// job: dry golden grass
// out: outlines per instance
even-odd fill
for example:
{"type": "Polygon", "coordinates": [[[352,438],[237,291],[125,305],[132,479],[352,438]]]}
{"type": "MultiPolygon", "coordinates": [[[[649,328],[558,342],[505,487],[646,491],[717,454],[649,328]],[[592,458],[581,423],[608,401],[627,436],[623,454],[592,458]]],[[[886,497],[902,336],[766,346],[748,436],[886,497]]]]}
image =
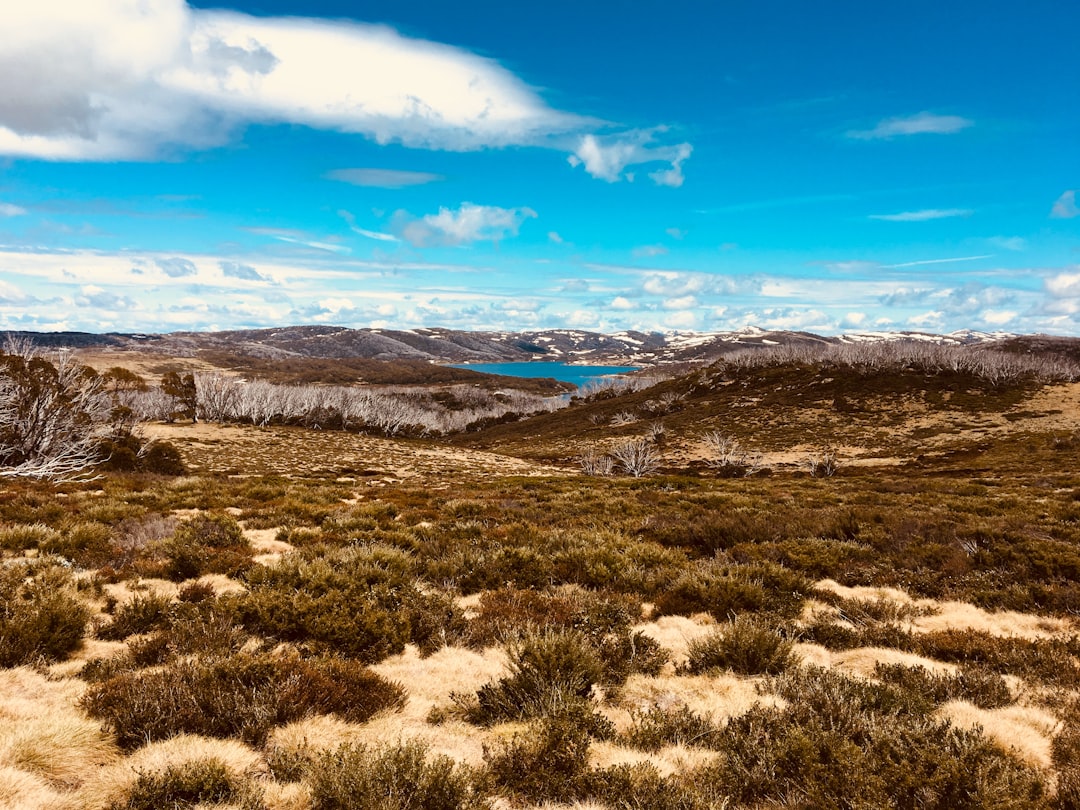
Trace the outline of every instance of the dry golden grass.
{"type": "Polygon", "coordinates": [[[666,777],[679,774],[714,761],[718,756],[717,752],[683,746],[668,746],[655,753],[650,753],[605,742],[596,742],[590,749],[590,764],[594,767],[605,768],[621,764],[632,765],[643,763],[653,765],[661,775],[666,777]]]}
{"type": "Polygon", "coordinates": [[[1044,617],[1011,611],[989,612],[970,604],[961,602],[933,602],[921,599],[917,604],[931,604],[939,609],[936,614],[917,617],[910,625],[915,632],[929,632],[951,629],[970,629],[1004,637],[1018,637],[1033,640],[1047,639],[1070,631],[1074,624],[1068,619],[1044,617]]]}
{"type": "Polygon", "coordinates": [[[824,579],[815,583],[815,589],[830,591],[843,598],[866,602],[883,601],[891,601],[903,605],[911,604],[914,600],[904,591],[896,588],[860,586],[851,587],[842,585],[831,579],[824,579]]]}
{"type": "Polygon", "coordinates": [[[715,629],[716,621],[707,614],[697,614],[691,617],[677,616],[663,616],[654,621],[636,625],[633,629],[641,632],[661,645],[671,653],[672,659],[669,669],[673,669],[674,664],[680,663],[686,660],[688,650],[691,643],[708,635],[715,629]]]}
{"type": "Polygon", "coordinates": [[[93,770],[119,760],[119,751],[112,739],[102,732],[99,723],[83,718],[71,710],[22,719],[16,723],[0,725],[0,765],[30,773],[40,777],[55,787],[63,789],[76,788],[93,770]]]}
{"type": "Polygon", "coordinates": [[[53,807],[61,800],[61,794],[50,786],[43,778],[15,768],[0,765],[0,808],[7,810],[41,810],[53,807]]]}
{"type": "Polygon", "coordinates": [[[140,773],[154,773],[197,760],[216,760],[222,764],[231,777],[237,780],[267,775],[267,765],[259,753],[237,741],[205,738],[192,735],[181,735],[167,740],[148,744],[122,760],[99,770],[90,777],[75,796],[64,805],[64,810],[70,810],[106,807],[115,802],[122,801],[130,792],[140,773]]]}
{"type": "Polygon", "coordinates": [[[687,676],[664,675],[653,677],[633,674],[620,692],[617,707],[606,708],[605,712],[620,730],[626,730],[632,723],[632,712],[643,711],[655,706],[665,710],[677,709],[682,706],[719,724],[729,718],[741,715],[757,704],[782,707],[786,705],[786,701],[776,695],[760,695],[756,687],[760,679],[744,678],[723,674],[716,676],[709,675],[687,676]]]}
{"type": "Polygon", "coordinates": [[[888,665],[901,665],[911,667],[922,667],[931,672],[942,674],[955,674],[959,668],[955,665],[938,661],[922,656],[890,648],[866,647],[832,653],[831,658],[831,666],[852,673],[866,677],[873,677],[877,663],[888,665]]]}
{"type": "Polygon", "coordinates": [[[1058,719],[1047,711],[1036,707],[1015,705],[992,710],[984,710],[964,701],[952,701],[939,708],[939,714],[960,728],[981,728],[985,735],[1007,751],[1011,751],[1022,760],[1034,766],[1047,770],[1051,768],[1051,748],[1052,738],[1060,726],[1058,719]]]}

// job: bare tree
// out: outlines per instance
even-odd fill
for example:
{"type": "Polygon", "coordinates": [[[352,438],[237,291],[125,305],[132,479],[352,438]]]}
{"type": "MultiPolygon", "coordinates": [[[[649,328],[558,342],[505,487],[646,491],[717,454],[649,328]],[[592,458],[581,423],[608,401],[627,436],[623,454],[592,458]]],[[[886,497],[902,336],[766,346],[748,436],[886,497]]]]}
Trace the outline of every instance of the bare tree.
{"type": "Polygon", "coordinates": [[[836,474],[840,465],[839,457],[833,449],[825,449],[823,451],[809,455],[806,460],[806,466],[809,473],[812,477],[830,477],[836,474]]]}
{"type": "Polygon", "coordinates": [[[609,455],[599,452],[595,447],[590,447],[576,458],[584,474],[594,476],[609,476],[613,474],[614,470],[615,460],[609,455]]]}
{"type": "Polygon", "coordinates": [[[660,457],[653,444],[642,438],[625,440],[611,450],[611,455],[622,469],[628,474],[636,478],[648,475],[659,469],[660,457]]]}
{"type": "Polygon", "coordinates": [[[0,355],[0,466],[0,476],[15,476],[67,481],[91,477],[93,467],[102,460],[101,443],[112,431],[113,400],[105,390],[102,379],[92,370],[75,362],[68,353],[57,354],[54,364],[43,358],[29,345],[8,344],[7,349],[25,353],[0,355]]]}

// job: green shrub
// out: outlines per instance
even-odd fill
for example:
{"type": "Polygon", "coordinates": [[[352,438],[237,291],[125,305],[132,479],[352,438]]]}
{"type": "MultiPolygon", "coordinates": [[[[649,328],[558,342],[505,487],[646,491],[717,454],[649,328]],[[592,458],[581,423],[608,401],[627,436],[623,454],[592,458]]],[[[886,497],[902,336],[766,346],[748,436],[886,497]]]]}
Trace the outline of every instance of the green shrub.
{"type": "Polygon", "coordinates": [[[27,524],[17,524],[0,527],[0,549],[17,552],[36,548],[59,541],[61,535],[56,530],[42,523],[31,523],[27,524]]]}
{"type": "Polygon", "coordinates": [[[678,669],[682,674],[699,674],[716,669],[726,669],[744,675],[778,674],[797,662],[798,658],[794,651],[792,642],[782,637],[775,628],[756,618],[743,616],[703,638],[690,643],[687,662],[678,669]]]}
{"type": "Polygon", "coordinates": [[[66,528],[61,535],[43,542],[38,546],[43,553],[53,554],[70,560],[80,567],[93,568],[101,566],[109,562],[113,555],[112,533],[109,527],[102,523],[91,521],[79,521],[66,528]]]}
{"type": "Polygon", "coordinates": [[[547,802],[571,802],[584,794],[582,783],[588,771],[588,756],[591,734],[569,711],[544,718],[533,725],[527,733],[515,734],[513,738],[486,753],[487,775],[498,791],[536,803],[547,802]]]}
{"type": "Polygon", "coordinates": [[[603,677],[603,666],[597,654],[582,634],[575,632],[550,632],[528,636],[509,645],[509,675],[482,687],[476,694],[475,703],[468,708],[468,720],[480,724],[556,715],[568,706],[587,704],[593,688],[603,677]]]}
{"type": "Polygon", "coordinates": [[[659,706],[654,706],[643,712],[633,714],[633,727],[619,736],[618,742],[646,751],[655,752],[666,746],[676,745],[702,747],[714,747],[721,729],[709,719],[695,713],[688,706],[683,705],[675,709],[664,709],[659,706]]]}
{"type": "Polygon", "coordinates": [[[709,786],[737,806],[772,806],[799,797],[798,806],[840,808],[931,808],[973,810],[990,807],[1014,809],[1046,807],[1045,784],[1038,772],[1012,758],[976,731],[959,730],[927,714],[933,704],[897,687],[863,681],[818,668],[793,670],[771,681],[769,688],[790,702],[786,710],[758,706],[728,722],[717,740],[720,758],[692,775],[694,784],[709,786]]]}
{"type": "Polygon", "coordinates": [[[182,456],[178,448],[170,442],[162,440],[151,442],[145,450],[140,467],[141,471],[160,475],[175,476],[181,476],[187,474],[187,468],[183,461],[182,456]]]}
{"type": "Polygon", "coordinates": [[[795,572],[773,563],[760,563],[744,565],[709,562],[691,569],[658,597],[656,607],[660,614],[689,615],[705,611],[721,622],[746,612],[769,612],[781,617],[792,618],[798,615],[807,596],[811,593],[812,585],[808,579],[795,572]]]}
{"type": "Polygon", "coordinates": [[[140,772],[125,801],[111,803],[109,810],[158,810],[188,808],[198,805],[232,803],[243,797],[244,787],[235,781],[221,762],[215,759],[206,758],[189,761],[179,765],[172,765],[159,772],[140,772]]]}
{"type": "Polygon", "coordinates": [[[235,518],[226,513],[204,513],[195,516],[180,524],[171,538],[164,543],[163,549],[168,559],[166,571],[169,578],[178,582],[188,579],[193,579],[209,572],[237,576],[251,566],[252,550],[235,518]]]}
{"type": "Polygon", "coordinates": [[[356,662],[337,659],[304,659],[242,654],[229,658],[212,660],[180,659],[159,670],[123,672],[89,687],[79,702],[90,715],[103,721],[124,748],[131,749],[150,741],[187,733],[218,737],[238,737],[252,744],[261,744],[270,728],[312,715],[332,713],[352,722],[362,722],[384,709],[399,709],[404,703],[404,690],[356,662]]]}
{"type": "Polygon", "coordinates": [[[61,661],[81,646],[90,614],[87,606],[67,592],[71,576],[64,568],[47,563],[28,565],[19,563],[0,566],[0,667],[14,667],[32,663],[42,659],[49,661],[61,661]]]}
{"type": "Polygon", "coordinates": [[[310,786],[312,810],[467,810],[481,807],[473,782],[473,775],[465,766],[457,766],[447,755],[428,758],[426,747],[415,741],[373,750],[363,745],[345,745],[317,756],[306,769],[306,779],[310,786]]]}
{"type": "Polygon", "coordinates": [[[878,663],[875,668],[875,675],[878,679],[912,691],[936,703],[943,703],[955,699],[968,701],[983,709],[994,709],[1013,704],[1015,700],[1004,678],[999,674],[975,667],[965,667],[955,675],[933,673],[921,666],[908,666],[901,664],[890,665],[878,663]]]}
{"type": "Polygon", "coordinates": [[[130,636],[167,628],[170,624],[173,602],[167,595],[151,592],[144,594],[138,594],[131,600],[122,604],[116,609],[110,622],[96,628],[95,634],[98,638],[116,641],[123,640],[130,636]]]}

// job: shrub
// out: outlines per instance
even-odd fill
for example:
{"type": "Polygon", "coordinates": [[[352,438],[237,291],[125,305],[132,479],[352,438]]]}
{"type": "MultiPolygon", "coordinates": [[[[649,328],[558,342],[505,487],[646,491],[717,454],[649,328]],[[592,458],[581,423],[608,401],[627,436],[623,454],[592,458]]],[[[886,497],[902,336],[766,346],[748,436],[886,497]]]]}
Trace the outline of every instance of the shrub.
{"type": "Polygon", "coordinates": [[[879,662],[875,668],[875,675],[878,679],[910,690],[936,703],[942,703],[956,699],[968,701],[983,709],[994,709],[1013,704],[1015,700],[1004,678],[999,674],[974,667],[965,667],[956,675],[932,673],[922,666],[908,666],[901,664],[886,665],[879,662]]]}
{"type": "Polygon", "coordinates": [[[40,659],[51,661],[61,661],[81,646],[90,612],[85,605],[66,591],[71,576],[65,569],[47,563],[39,566],[26,566],[19,564],[0,566],[0,667],[14,667],[32,663],[40,659]]]}
{"type": "Polygon", "coordinates": [[[210,513],[196,515],[178,526],[174,534],[163,546],[168,559],[166,570],[168,577],[177,582],[198,577],[207,573],[217,573],[235,576],[241,573],[251,565],[252,550],[236,520],[226,513],[210,513]]]}
{"type": "Polygon", "coordinates": [[[186,733],[217,737],[238,737],[252,744],[261,744],[272,727],[315,714],[334,713],[349,721],[362,722],[384,709],[399,709],[404,703],[404,690],[356,662],[334,659],[305,660],[258,655],[241,654],[231,658],[214,660],[181,659],[160,670],[123,672],[89,687],[79,702],[90,715],[103,721],[124,748],[131,749],[147,742],[186,733]]]}
{"type": "Polygon", "coordinates": [[[112,803],[108,810],[162,810],[166,808],[185,808],[197,805],[230,803],[242,798],[243,786],[237,783],[219,760],[207,758],[189,761],[179,765],[171,765],[161,772],[140,772],[126,800],[112,803]]]}
{"type": "MultiPolygon", "coordinates": [[[[315,548],[309,553],[289,555],[273,566],[256,566],[247,575],[248,592],[231,597],[246,629],[284,641],[304,643],[316,650],[336,653],[371,663],[401,652],[413,635],[409,605],[422,602],[421,596],[409,579],[411,561],[403,552],[377,547],[351,547],[318,555],[315,548]]],[[[430,637],[431,630],[422,631],[430,637]]]]}
{"type": "Polygon", "coordinates": [[[976,731],[959,730],[926,714],[932,704],[894,686],[871,683],[817,668],[790,671],[772,681],[769,688],[791,702],[786,710],[758,706],[728,722],[716,742],[721,757],[692,775],[695,785],[710,786],[732,803],[742,806],[774,806],[797,796],[799,806],[822,807],[954,808],[972,810],[989,807],[1014,809],[1046,807],[1045,785],[1037,771],[1016,761],[976,731]]]}
{"type": "Polygon", "coordinates": [[[467,810],[481,807],[474,787],[472,772],[463,766],[457,766],[451,758],[441,755],[429,759],[424,744],[413,741],[373,750],[363,745],[344,745],[334,750],[325,752],[313,760],[307,768],[307,780],[310,785],[312,810],[467,810]]]}
{"type": "Polygon", "coordinates": [[[726,669],[742,675],[778,674],[798,661],[792,642],[782,637],[773,626],[752,617],[740,617],[711,634],[690,644],[687,662],[678,669],[682,674],[699,674],[715,669],[726,669]]]}
{"type": "Polygon", "coordinates": [[[770,612],[782,617],[793,618],[800,613],[803,602],[812,589],[811,582],[798,573],[773,563],[759,563],[748,565],[723,564],[708,562],[690,570],[657,598],[656,607],[659,613],[684,615],[707,611],[720,622],[745,612],[770,612]]]}
{"type": "Polygon", "coordinates": [[[108,526],[98,522],[88,521],[80,521],[67,528],[61,535],[42,542],[39,547],[43,553],[54,554],[70,560],[82,567],[97,567],[108,563],[113,555],[112,534],[108,526]]]}
{"type": "Polygon", "coordinates": [[[146,633],[168,627],[171,620],[172,600],[164,594],[150,592],[145,594],[138,594],[131,600],[121,605],[114,611],[112,621],[95,629],[96,637],[107,640],[120,641],[132,635],[146,633]]]}
{"type": "Polygon", "coordinates": [[[570,713],[562,713],[545,718],[538,722],[526,734],[515,734],[511,740],[486,753],[487,774],[498,790],[536,803],[547,802],[569,802],[581,797],[584,792],[582,783],[588,771],[589,731],[570,713]]]}
{"type": "Polygon", "coordinates": [[[709,747],[714,745],[721,730],[709,719],[695,713],[684,704],[676,709],[664,709],[659,706],[654,706],[633,716],[633,727],[619,736],[618,742],[646,751],[655,752],[666,746],[675,745],[709,747]]]}
{"type": "Polygon", "coordinates": [[[587,703],[593,688],[603,677],[603,666],[595,651],[582,634],[572,631],[548,632],[532,635],[511,643],[508,650],[510,660],[508,676],[483,686],[476,694],[476,702],[467,711],[468,720],[482,724],[556,715],[566,707],[587,703]]]}
{"type": "Polygon", "coordinates": [[[32,523],[28,524],[17,524],[0,527],[0,549],[17,552],[40,547],[45,544],[54,543],[60,539],[59,533],[54,529],[42,523],[32,523]]]}

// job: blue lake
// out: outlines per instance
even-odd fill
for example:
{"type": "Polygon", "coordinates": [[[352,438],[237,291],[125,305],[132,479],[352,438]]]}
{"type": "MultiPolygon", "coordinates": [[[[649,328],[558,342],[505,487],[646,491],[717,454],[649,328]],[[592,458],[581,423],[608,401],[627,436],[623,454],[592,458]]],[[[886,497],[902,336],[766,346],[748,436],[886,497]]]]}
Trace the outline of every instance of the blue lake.
{"type": "Polygon", "coordinates": [[[636,366],[599,366],[571,365],[560,362],[506,362],[504,363],[484,363],[454,364],[453,367],[467,369],[479,372],[498,375],[520,377],[548,377],[574,384],[580,387],[607,376],[622,374],[638,370],[636,366]]]}

